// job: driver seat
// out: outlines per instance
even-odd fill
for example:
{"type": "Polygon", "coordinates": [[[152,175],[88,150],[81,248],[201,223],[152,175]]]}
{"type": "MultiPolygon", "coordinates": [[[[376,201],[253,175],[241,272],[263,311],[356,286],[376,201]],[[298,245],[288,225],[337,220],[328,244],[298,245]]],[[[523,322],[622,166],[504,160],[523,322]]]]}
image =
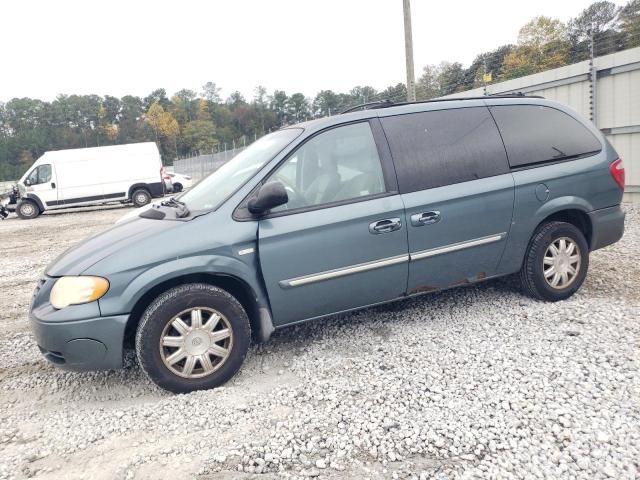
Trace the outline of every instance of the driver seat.
{"type": "Polygon", "coordinates": [[[341,178],[338,172],[337,164],[332,155],[322,160],[316,177],[309,185],[305,192],[305,199],[309,205],[315,205],[325,203],[332,201],[339,190],[341,186],[341,178]]]}

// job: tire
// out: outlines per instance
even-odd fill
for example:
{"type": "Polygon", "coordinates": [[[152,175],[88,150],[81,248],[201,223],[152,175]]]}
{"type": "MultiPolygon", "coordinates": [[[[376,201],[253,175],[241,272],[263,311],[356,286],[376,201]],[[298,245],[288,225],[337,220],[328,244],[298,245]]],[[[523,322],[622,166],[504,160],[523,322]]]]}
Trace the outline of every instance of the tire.
{"type": "Polygon", "coordinates": [[[142,188],[134,190],[131,196],[131,200],[134,206],[138,208],[142,207],[150,203],[152,198],[148,190],[142,188]]]}
{"type": "Polygon", "coordinates": [[[17,215],[22,219],[33,219],[39,216],[41,212],[39,207],[34,201],[27,199],[23,199],[17,206],[16,211],[17,215]]]}
{"type": "Polygon", "coordinates": [[[182,191],[183,189],[183,188],[182,184],[178,183],[174,183],[173,186],[173,192],[178,193],[182,191]]]}
{"type": "Polygon", "coordinates": [[[240,303],[226,291],[214,286],[202,283],[193,283],[175,287],[160,295],[145,311],[137,328],[135,343],[138,360],[143,371],[158,386],[174,393],[182,393],[218,387],[234,376],[240,368],[246,356],[250,344],[251,334],[248,317],[240,303]],[[200,310],[200,328],[193,328],[193,310],[200,310]],[[212,331],[206,330],[206,326],[214,319],[213,314],[219,316],[212,331]],[[175,328],[178,316],[184,325],[179,327],[181,331],[175,328]],[[208,357],[210,372],[205,369],[204,356],[208,357]],[[190,361],[192,370],[185,375],[190,361]],[[162,340],[173,341],[167,346],[162,340]],[[175,355],[181,348],[184,353],[175,355]],[[175,339],[185,339],[175,343],[175,339]],[[183,330],[185,326],[191,330],[183,330]]]}
{"type": "Polygon", "coordinates": [[[536,230],[529,243],[522,268],[520,272],[520,282],[524,293],[534,298],[553,302],[566,299],[573,295],[581,286],[587,274],[589,263],[589,247],[583,234],[578,228],[571,224],[557,221],[552,221],[542,225],[536,230]],[[556,286],[551,286],[556,280],[556,273],[559,278],[556,286]],[[552,243],[555,248],[555,252],[562,252],[562,255],[555,255],[552,243]],[[574,246],[569,254],[572,242],[574,246]],[[564,274],[566,271],[566,281],[564,274]]]}

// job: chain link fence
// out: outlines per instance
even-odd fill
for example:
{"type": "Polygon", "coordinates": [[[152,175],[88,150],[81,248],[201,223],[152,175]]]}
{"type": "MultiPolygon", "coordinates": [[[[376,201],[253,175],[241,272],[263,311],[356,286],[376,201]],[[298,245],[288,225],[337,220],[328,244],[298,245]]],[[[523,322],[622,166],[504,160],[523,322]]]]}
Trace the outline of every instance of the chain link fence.
{"type": "Polygon", "coordinates": [[[175,160],[173,165],[175,173],[191,176],[195,183],[216,170],[225,163],[239,153],[245,149],[245,147],[240,147],[212,154],[200,155],[184,159],[175,160]]]}

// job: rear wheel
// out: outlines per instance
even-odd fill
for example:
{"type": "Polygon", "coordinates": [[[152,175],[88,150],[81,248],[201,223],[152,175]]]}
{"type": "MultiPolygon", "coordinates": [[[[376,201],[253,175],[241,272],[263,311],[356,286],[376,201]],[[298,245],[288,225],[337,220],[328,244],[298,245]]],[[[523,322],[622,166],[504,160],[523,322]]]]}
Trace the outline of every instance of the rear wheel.
{"type": "Polygon", "coordinates": [[[587,273],[589,261],[589,247],[583,234],[578,228],[571,224],[563,222],[551,222],[541,225],[531,239],[520,274],[520,278],[523,289],[528,295],[541,300],[554,301],[566,299],[575,293],[583,283],[587,273]]]}
{"type": "Polygon", "coordinates": [[[140,188],[134,191],[131,197],[133,205],[138,208],[146,205],[150,202],[152,197],[148,190],[140,188]]]}
{"type": "Polygon", "coordinates": [[[41,212],[38,206],[34,201],[27,199],[23,199],[17,206],[16,212],[18,216],[22,219],[31,219],[35,218],[40,215],[41,212]]]}
{"type": "Polygon", "coordinates": [[[160,387],[175,393],[184,393],[196,390],[213,388],[224,384],[239,370],[247,353],[250,342],[250,330],[248,318],[241,304],[229,293],[215,286],[199,283],[194,283],[173,288],[160,296],[145,311],[138,327],[136,335],[136,351],[140,365],[149,378],[160,387]]]}
{"type": "Polygon", "coordinates": [[[180,192],[184,189],[183,188],[182,184],[178,183],[174,183],[173,186],[173,191],[176,192],[180,192]]]}

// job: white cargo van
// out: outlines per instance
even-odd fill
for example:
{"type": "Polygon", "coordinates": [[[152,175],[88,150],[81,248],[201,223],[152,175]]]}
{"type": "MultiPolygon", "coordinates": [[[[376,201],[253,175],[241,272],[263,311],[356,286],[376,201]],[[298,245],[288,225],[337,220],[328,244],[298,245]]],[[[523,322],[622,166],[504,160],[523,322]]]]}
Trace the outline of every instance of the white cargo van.
{"type": "Polygon", "coordinates": [[[54,151],[50,151],[41,156],[19,181],[20,198],[16,207],[16,213],[23,219],[33,219],[46,210],[101,204],[115,201],[132,202],[137,208],[148,204],[152,198],[163,196],[166,190],[164,180],[165,174],[159,152],[154,142],[54,151]]]}

